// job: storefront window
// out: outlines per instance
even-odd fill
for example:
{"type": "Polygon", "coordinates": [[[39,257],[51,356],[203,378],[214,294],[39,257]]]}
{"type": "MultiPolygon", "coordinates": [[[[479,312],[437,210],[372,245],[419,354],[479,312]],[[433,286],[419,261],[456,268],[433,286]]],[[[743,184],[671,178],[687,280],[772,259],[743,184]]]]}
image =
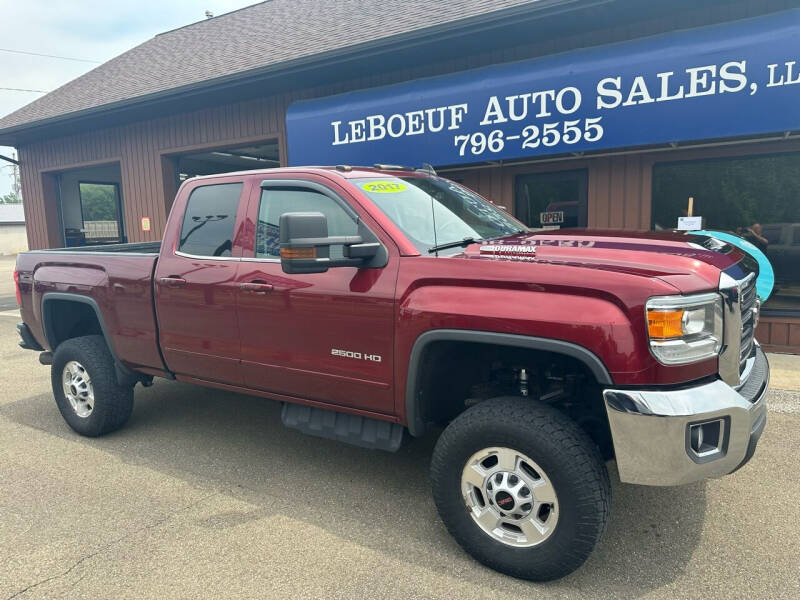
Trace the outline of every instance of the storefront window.
{"type": "Polygon", "coordinates": [[[582,170],[527,174],[517,177],[515,201],[517,215],[525,224],[534,229],[586,227],[587,205],[587,170],[582,170]]]}
{"type": "Polygon", "coordinates": [[[775,289],[764,307],[771,314],[791,313],[795,316],[800,310],[800,153],[658,164],[653,169],[653,225],[655,229],[674,229],[679,217],[687,214],[688,197],[693,197],[693,214],[704,218],[705,229],[731,232],[745,238],[763,250],[771,262],[775,271],[775,289]]]}

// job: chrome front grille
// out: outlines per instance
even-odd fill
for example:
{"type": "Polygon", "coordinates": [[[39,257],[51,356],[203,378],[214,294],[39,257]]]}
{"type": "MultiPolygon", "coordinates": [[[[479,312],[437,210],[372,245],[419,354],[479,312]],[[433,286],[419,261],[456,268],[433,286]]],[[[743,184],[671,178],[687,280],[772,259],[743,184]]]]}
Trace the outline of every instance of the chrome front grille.
{"type": "Polygon", "coordinates": [[[739,369],[741,374],[744,370],[747,359],[750,355],[753,347],[758,305],[756,289],[756,279],[753,275],[740,282],[740,299],[741,321],[742,325],[739,358],[739,369]]]}
{"type": "Polygon", "coordinates": [[[739,388],[747,377],[747,365],[755,344],[754,333],[757,322],[759,303],[756,292],[757,266],[744,259],[739,263],[721,274],[719,290],[722,296],[724,325],[723,342],[719,360],[719,372],[721,379],[734,388],[739,388]]]}

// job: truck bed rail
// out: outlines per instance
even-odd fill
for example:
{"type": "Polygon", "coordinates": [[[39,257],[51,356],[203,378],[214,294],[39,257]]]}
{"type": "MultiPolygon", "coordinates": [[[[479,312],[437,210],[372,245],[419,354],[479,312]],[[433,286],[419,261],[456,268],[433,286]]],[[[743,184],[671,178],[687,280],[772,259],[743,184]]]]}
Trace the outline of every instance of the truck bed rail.
{"type": "Polygon", "coordinates": [[[157,255],[160,251],[161,245],[161,241],[153,242],[126,243],[114,244],[106,244],[59,248],[43,250],[32,250],[27,252],[32,253],[44,252],[49,253],[55,252],[62,253],[101,253],[105,254],[110,253],[149,254],[157,255]]]}

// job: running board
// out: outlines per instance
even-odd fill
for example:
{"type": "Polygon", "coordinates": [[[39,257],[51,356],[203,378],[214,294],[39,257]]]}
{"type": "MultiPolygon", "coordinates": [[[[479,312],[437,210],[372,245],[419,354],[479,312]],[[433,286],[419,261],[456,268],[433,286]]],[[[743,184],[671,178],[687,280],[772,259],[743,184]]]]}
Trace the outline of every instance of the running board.
{"type": "Polygon", "coordinates": [[[405,427],[399,424],[370,418],[291,403],[284,403],[281,412],[281,420],[284,426],[315,436],[339,441],[361,447],[396,452],[400,447],[404,439],[405,427]]]}

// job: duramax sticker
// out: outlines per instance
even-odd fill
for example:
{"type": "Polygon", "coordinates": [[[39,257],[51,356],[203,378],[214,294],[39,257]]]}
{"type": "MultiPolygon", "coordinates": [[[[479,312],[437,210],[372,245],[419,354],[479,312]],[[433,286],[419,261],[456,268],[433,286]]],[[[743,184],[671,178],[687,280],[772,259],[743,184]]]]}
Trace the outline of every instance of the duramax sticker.
{"type": "Polygon", "coordinates": [[[406,185],[402,183],[387,181],[375,181],[362,184],[362,187],[365,191],[375,193],[397,193],[406,190],[406,185]]]}

